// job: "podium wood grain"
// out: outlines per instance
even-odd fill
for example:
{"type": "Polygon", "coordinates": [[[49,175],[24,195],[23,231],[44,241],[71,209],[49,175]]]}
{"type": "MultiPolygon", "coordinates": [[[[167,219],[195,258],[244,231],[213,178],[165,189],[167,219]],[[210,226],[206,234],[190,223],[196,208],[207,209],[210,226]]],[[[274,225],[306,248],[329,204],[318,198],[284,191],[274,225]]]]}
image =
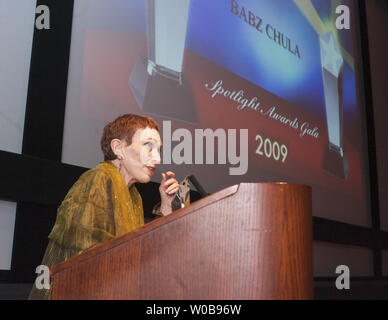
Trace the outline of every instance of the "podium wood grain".
{"type": "Polygon", "coordinates": [[[311,187],[281,183],[242,183],[222,190],[173,213],[153,221],[138,229],[123,236],[97,246],[51,268],[52,292],[52,299],[203,299],[207,300],[224,299],[313,299],[311,187]]]}

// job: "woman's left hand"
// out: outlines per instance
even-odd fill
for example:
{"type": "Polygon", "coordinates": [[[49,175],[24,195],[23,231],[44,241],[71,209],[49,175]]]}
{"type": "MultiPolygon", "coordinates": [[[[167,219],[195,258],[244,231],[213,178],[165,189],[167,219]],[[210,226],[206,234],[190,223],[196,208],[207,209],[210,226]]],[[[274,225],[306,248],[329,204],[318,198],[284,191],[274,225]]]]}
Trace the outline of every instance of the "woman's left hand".
{"type": "Polygon", "coordinates": [[[162,173],[163,178],[160,185],[159,189],[161,198],[161,207],[160,207],[162,215],[166,215],[172,212],[172,201],[174,198],[176,193],[179,189],[179,184],[175,178],[174,179],[175,175],[172,171],[167,171],[166,173],[162,173]]]}

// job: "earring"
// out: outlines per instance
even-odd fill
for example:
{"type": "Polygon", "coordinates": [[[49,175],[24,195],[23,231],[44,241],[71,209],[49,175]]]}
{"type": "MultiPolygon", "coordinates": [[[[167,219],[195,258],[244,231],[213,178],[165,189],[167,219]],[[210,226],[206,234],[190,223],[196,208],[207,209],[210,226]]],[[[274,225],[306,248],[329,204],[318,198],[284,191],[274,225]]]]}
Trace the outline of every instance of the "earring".
{"type": "Polygon", "coordinates": [[[118,169],[120,172],[122,163],[123,158],[120,156],[118,156],[119,164],[118,169]]]}

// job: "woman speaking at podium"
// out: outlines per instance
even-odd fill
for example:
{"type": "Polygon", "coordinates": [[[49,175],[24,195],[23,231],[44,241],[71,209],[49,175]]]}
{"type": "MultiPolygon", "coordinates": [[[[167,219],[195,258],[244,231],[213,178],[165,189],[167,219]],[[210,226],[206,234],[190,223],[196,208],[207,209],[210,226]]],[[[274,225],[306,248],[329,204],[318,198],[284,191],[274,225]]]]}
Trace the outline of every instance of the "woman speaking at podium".
{"type": "MultiPolygon", "coordinates": [[[[134,230],[144,224],[144,216],[141,196],[135,187],[135,183],[146,183],[150,181],[156,167],[161,162],[160,149],[162,144],[157,124],[152,118],[129,114],[121,116],[105,126],[101,140],[101,148],[105,159],[94,168],[84,173],[72,187],[59,207],[55,224],[49,236],[49,243],[43,258],[42,265],[50,267],[94,246],[134,230]]],[[[161,197],[161,204],[158,214],[163,215],[171,213],[172,209],[171,203],[179,187],[173,172],[162,173],[163,178],[159,189],[161,197]]],[[[51,289],[37,289],[34,283],[29,299],[51,299],[51,289]]]]}

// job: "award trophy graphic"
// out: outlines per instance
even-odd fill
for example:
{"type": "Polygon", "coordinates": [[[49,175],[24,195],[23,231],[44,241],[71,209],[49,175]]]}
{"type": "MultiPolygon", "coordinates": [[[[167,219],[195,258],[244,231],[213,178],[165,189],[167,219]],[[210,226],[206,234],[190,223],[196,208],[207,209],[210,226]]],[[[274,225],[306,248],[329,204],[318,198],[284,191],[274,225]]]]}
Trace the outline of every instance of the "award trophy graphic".
{"type": "Polygon", "coordinates": [[[143,112],[185,121],[193,123],[197,121],[197,117],[193,99],[191,89],[184,77],[182,69],[185,43],[190,0],[146,0],[147,53],[147,57],[138,57],[129,78],[129,85],[134,95],[136,101],[143,112]]]}
{"type": "Polygon", "coordinates": [[[320,36],[320,45],[322,73],[324,88],[325,104],[328,135],[328,146],[324,153],[323,166],[325,170],[343,179],[347,179],[349,168],[348,162],[343,145],[343,90],[342,86],[343,68],[344,59],[339,48],[332,32],[329,32],[320,36]]]}

